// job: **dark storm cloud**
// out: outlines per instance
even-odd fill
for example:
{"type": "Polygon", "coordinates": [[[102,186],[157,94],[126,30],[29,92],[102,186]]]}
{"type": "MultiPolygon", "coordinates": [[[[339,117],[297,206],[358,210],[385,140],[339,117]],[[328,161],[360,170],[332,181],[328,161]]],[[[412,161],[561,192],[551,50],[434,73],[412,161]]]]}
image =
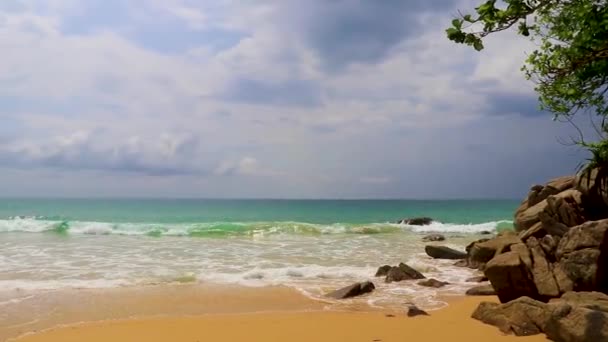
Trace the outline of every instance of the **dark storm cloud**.
{"type": "Polygon", "coordinates": [[[273,83],[245,78],[239,78],[231,83],[221,96],[222,99],[231,102],[266,105],[313,107],[318,106],[322,103],[321,92],[320,86],[314,82],[303,80],[290,80],[277,83],[273,83]]]}
{"type": "Polygon", "coordinates": [[[425,13],[431,12],[439,15],[449,13],[453,8],[455,1],[451,0],[428,1],[422,0],[385,0],[379,1],[357,0],[314,0],[306,2],[296,1],[286,2],[283,13],[286,27],[302,37],[317,53],[326,68],[332,70],[339,69],[351,63],[374,63],[382,60],[393,47],[405,39],[421,32],[426,26],[420,16],[425,13]]]}

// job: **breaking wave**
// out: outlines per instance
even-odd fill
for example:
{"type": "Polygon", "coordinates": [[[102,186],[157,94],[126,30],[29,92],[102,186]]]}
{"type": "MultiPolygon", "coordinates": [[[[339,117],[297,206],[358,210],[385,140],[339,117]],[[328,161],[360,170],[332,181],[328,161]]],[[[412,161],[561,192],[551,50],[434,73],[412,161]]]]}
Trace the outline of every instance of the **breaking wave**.
{"type": "Polygon", "coordinates": [[[10,219],[0,220],[0,233],[18,232],[37,233],[105,235],[143,235],[152,237],[173,236],[208,237],[259,236],[281,234],[308,235],[337,234],[388,234],[408,231],[418,233],[436,232],[451,233],[470,233],[493,232],[513,228],[512,221],[504,220],[473,224],[463,224],[435,222],[426,226],[416,226],[388,223],[352,224],[339,223],[331,224],[318,224],[299,222],[226,222],[164,224],[153,223],[119,223],[51,220],[41,217],[15,217],[10,219]]]}

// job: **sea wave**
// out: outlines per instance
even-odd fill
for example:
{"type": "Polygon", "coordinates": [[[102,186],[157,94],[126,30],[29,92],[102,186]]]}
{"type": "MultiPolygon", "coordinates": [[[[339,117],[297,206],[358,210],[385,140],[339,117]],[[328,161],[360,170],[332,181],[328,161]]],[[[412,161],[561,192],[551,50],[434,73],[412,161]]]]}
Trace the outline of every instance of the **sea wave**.
{"type": "Polygon", "coordinates": [[[319,224],[300,222],[226,222],[165,224],[153,223],[122,223],[50,220],[38,217],[16,217],[0,221],[0,233],[18,232],[39,233],[106,235],[144,235],[153,237],[172,236],[212,237],[247,236],[257,236],[281,234],[310,235],[335,234],[361,234],[365,235],[399,233],[407,231],[418,233],[436,232],[453,233],[470,233],[493,232],[499,230],[512,229],[513,225],[512,221],[504,220],[473,224],[443,223],[437,222],[424,226],[417,226],[389,223],[351,224],[340,223],[330,224],[319,224]]]}

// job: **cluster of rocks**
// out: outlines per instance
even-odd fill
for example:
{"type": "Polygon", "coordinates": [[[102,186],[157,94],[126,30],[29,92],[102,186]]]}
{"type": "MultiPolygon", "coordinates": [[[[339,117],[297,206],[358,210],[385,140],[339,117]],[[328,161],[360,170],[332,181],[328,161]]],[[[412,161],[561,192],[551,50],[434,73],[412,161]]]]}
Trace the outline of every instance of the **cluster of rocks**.
{"type": "Polygon", "coordinates": [[[502,304],[483,303],[472,316],[487,323],[497,325],[501,330],[520,335],[544,333],[551,339],[558,341],[608,341],[607,305],[596,306],[589,304],[595,301],[608,304],[608,297],[600,293],[608,293],[608,197],[592,179],[570,176],[555,179],[544,185],[535,185],[516,212],[514,222],[515,232],[505,232],[491,239],[484,239],[473,242],[466,249],[466,257],[459,261],[458,265],[482,270],[502,304]]]}

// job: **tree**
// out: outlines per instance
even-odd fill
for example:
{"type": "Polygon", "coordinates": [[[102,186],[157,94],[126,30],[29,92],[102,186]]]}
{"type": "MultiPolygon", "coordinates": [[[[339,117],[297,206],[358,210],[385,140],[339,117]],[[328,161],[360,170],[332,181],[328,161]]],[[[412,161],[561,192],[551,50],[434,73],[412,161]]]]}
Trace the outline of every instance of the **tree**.
{"type": "Polygon", "coordinates": [[[535,42],[538,48],[529,55],[522,68],[527,78],[535,82],[541,109],[554,113],[554,119],[564,119],[571,122],[574,115],[582,111],[593,113],[600,123],[596,130],[602,137],[600,142],[586,142],[582,134],[577,143],[589,149],[593,155],[586,168],[608,165],[608,0],[505,0],[501,1],[489,0],[476,7],[474,14],[462,14],[452,21],[452,26],[445,31],[449,40],[471,46],[477,51],[484,50],[483,38],[498,32],[516,28],[518,34],[535,42]]]}

